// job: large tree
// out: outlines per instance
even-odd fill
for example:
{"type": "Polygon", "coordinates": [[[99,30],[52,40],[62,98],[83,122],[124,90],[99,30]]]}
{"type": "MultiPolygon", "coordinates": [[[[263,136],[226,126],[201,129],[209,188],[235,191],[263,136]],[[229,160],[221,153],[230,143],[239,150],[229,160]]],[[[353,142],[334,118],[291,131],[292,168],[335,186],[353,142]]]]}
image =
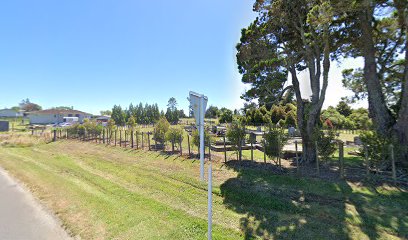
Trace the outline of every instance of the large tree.
{"type": "MultiPolygon", "coordinates": [[[[390,137],[394,138],[403,145],[408,145],[408,49],[407,37],[408,33],[408,1],[404,0],[363,0],[357,2],[353,0],[346,0],[344,8],[348,16],[348,21],[352,23],[354,27],[346,31],[354,31],[357,37],[349,39],[351,49],[345,49],[346,55],[350,55],[354,57],[361,56],[364,60],[364,67],[361,69],[349,69],[343,72],[345,86],[354,91],[357,98],[366,97],[368,98],[370,116],[378,133],[386,137],[390,137]]],[[[408,165],[408,156],[405,152],[404,162],[408,165]]]]}
{"type": "Polygon", "coordinates": [[[28,99],[23,99],[19,104],[20,109],[25,111],[28,112],[37,111],[42,110],[42,107],[39,105],[35,103],[33,103],[27,98],[28,99]]]}
{"type": "Polygon", "coordinates": [[[320,114],[328,84],[328,77],[330,66],[330,58],[335,56],[335,51],[341,43],[340,38],[337,33],[344,25],[338,24],[337,19],[342,18],[335,11],[336,7],[331,5],[331,1],[299,0],[257,0],[254,5],[254,11],[258,12],[259,16],[248,28],[242,30],[240,42],[237,46],[237,60],[243,83],[251,83],[252,88],[246,94],[266,100],[280,98],[288,88],[284,87],[289,73],[297,104],[297,123],[301,133],[303,144],[303,160],[311,162],[316,160],[316,147],[313,138],[320,119],[320,114]],[[309,77],[309,82],[312,94],[309,99],[301,94],[298,72],[307,69],[309,77]]]}

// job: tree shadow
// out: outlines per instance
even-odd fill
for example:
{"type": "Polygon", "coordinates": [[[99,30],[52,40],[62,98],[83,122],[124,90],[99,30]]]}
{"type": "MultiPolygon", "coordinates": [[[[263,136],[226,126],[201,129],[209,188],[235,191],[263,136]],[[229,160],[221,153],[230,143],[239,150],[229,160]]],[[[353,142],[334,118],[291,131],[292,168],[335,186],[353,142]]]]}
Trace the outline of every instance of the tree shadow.
{"type": "Polygon", "coordinates": [[[287,175],[285,171],[271,164],[249,162],[228,161],[225,166],[232,169],[238,173],[237,177],[228,179],[220,187],[226,207],[244,216],[240,220],[240,227],[246,239],[262,238],[269,239],[350,239],[356,238],[356,233],[365,235],[370,239],[377,239],[381,237],[378,229],[383,228],[401,237],[407,233],[408,219],[400,214],[401,218],[397,221],[394,216],[398,207],[408,209],[408,201],[406,196],[392,196],[391,199],[397,199],[398,205],[389,206],[389,202],[385,201],[391,196],[381,196],[377,194],[370,194],[363,192],[355,192],[351,186],[345,181],[334,182],[310,178],[301,178],[287,175]],[[380,219],[375,213],[381,210],[380,219]],[[358,218],[362,222],[352,222],[358,218]]]}

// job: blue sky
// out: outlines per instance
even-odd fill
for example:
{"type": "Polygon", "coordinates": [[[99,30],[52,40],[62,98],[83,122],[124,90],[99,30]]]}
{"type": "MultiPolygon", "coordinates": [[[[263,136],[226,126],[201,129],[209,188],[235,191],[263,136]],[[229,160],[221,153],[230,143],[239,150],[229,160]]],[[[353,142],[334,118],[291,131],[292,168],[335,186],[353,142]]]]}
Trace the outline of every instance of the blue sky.
{"type": "MultiPolygon", "coordinates": [[[[158,103],[160,108],[165,108],[168,99],[173,96],[179,101],[179,107],[187,109],[188,103],[186,99],[190,90],[206,94],[209,98],[209,104],[227,107],[232,109],[241,107],[242,103],[239,97],[245,88],[241,82],[236,66],[235,55],[235,46],[239,40],[241,28],[245,27],[256,17],[252,10],[253,0],[185,0],[167,1],[163,0],[151,1],[111,1],[92,0],[48,1],[15,0],[0,2],[0,80],[1,84],[0,101],[0,108],[15,106],[25,97],[47,108],[62,105],[93,113],[111,108],[115,103],[127,107],[130,102],[137,103],[141,102],[158,103]]],[[[339,101],[333,98],[329,103],[339,101]]]]}

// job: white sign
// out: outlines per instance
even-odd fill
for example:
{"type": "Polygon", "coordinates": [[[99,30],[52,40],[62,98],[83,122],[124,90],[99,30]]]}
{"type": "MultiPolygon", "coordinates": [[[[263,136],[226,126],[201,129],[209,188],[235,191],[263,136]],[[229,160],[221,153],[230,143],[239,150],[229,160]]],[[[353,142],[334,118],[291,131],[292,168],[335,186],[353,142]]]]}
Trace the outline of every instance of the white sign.
{"type": "Polygon", "coordinates": [[[193,109],[194,115],[196,122],[196,126],[200,126],[200,124],[204,124],[204,117],[208,99],[207,97],[201,94],[199,94],[195,92],[190,91],[190,98],[189,96],[190,104],[191,108],[193,109]],[[201,112],[200,106],[203,110],[203,115],[201,112]]]}

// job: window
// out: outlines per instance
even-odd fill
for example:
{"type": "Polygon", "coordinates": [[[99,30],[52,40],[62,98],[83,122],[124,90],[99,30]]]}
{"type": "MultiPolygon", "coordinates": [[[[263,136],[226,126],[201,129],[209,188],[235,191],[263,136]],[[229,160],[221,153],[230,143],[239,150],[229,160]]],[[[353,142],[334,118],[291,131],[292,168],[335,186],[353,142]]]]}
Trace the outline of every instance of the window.
{"type": "Polygon", "coordinates": [[[68,117],[72,117],[74,115],[72,114],[68,114],[68,117]]]}
{"type": "Polygon", "coordinates": [[[80,114],[75,114],[75,117],[80,117],[80,114]]]}
{"type": "Polygon", "coordinates": [[[54,115],[54,119],[55,118],[58,116],[54,115]]]}

